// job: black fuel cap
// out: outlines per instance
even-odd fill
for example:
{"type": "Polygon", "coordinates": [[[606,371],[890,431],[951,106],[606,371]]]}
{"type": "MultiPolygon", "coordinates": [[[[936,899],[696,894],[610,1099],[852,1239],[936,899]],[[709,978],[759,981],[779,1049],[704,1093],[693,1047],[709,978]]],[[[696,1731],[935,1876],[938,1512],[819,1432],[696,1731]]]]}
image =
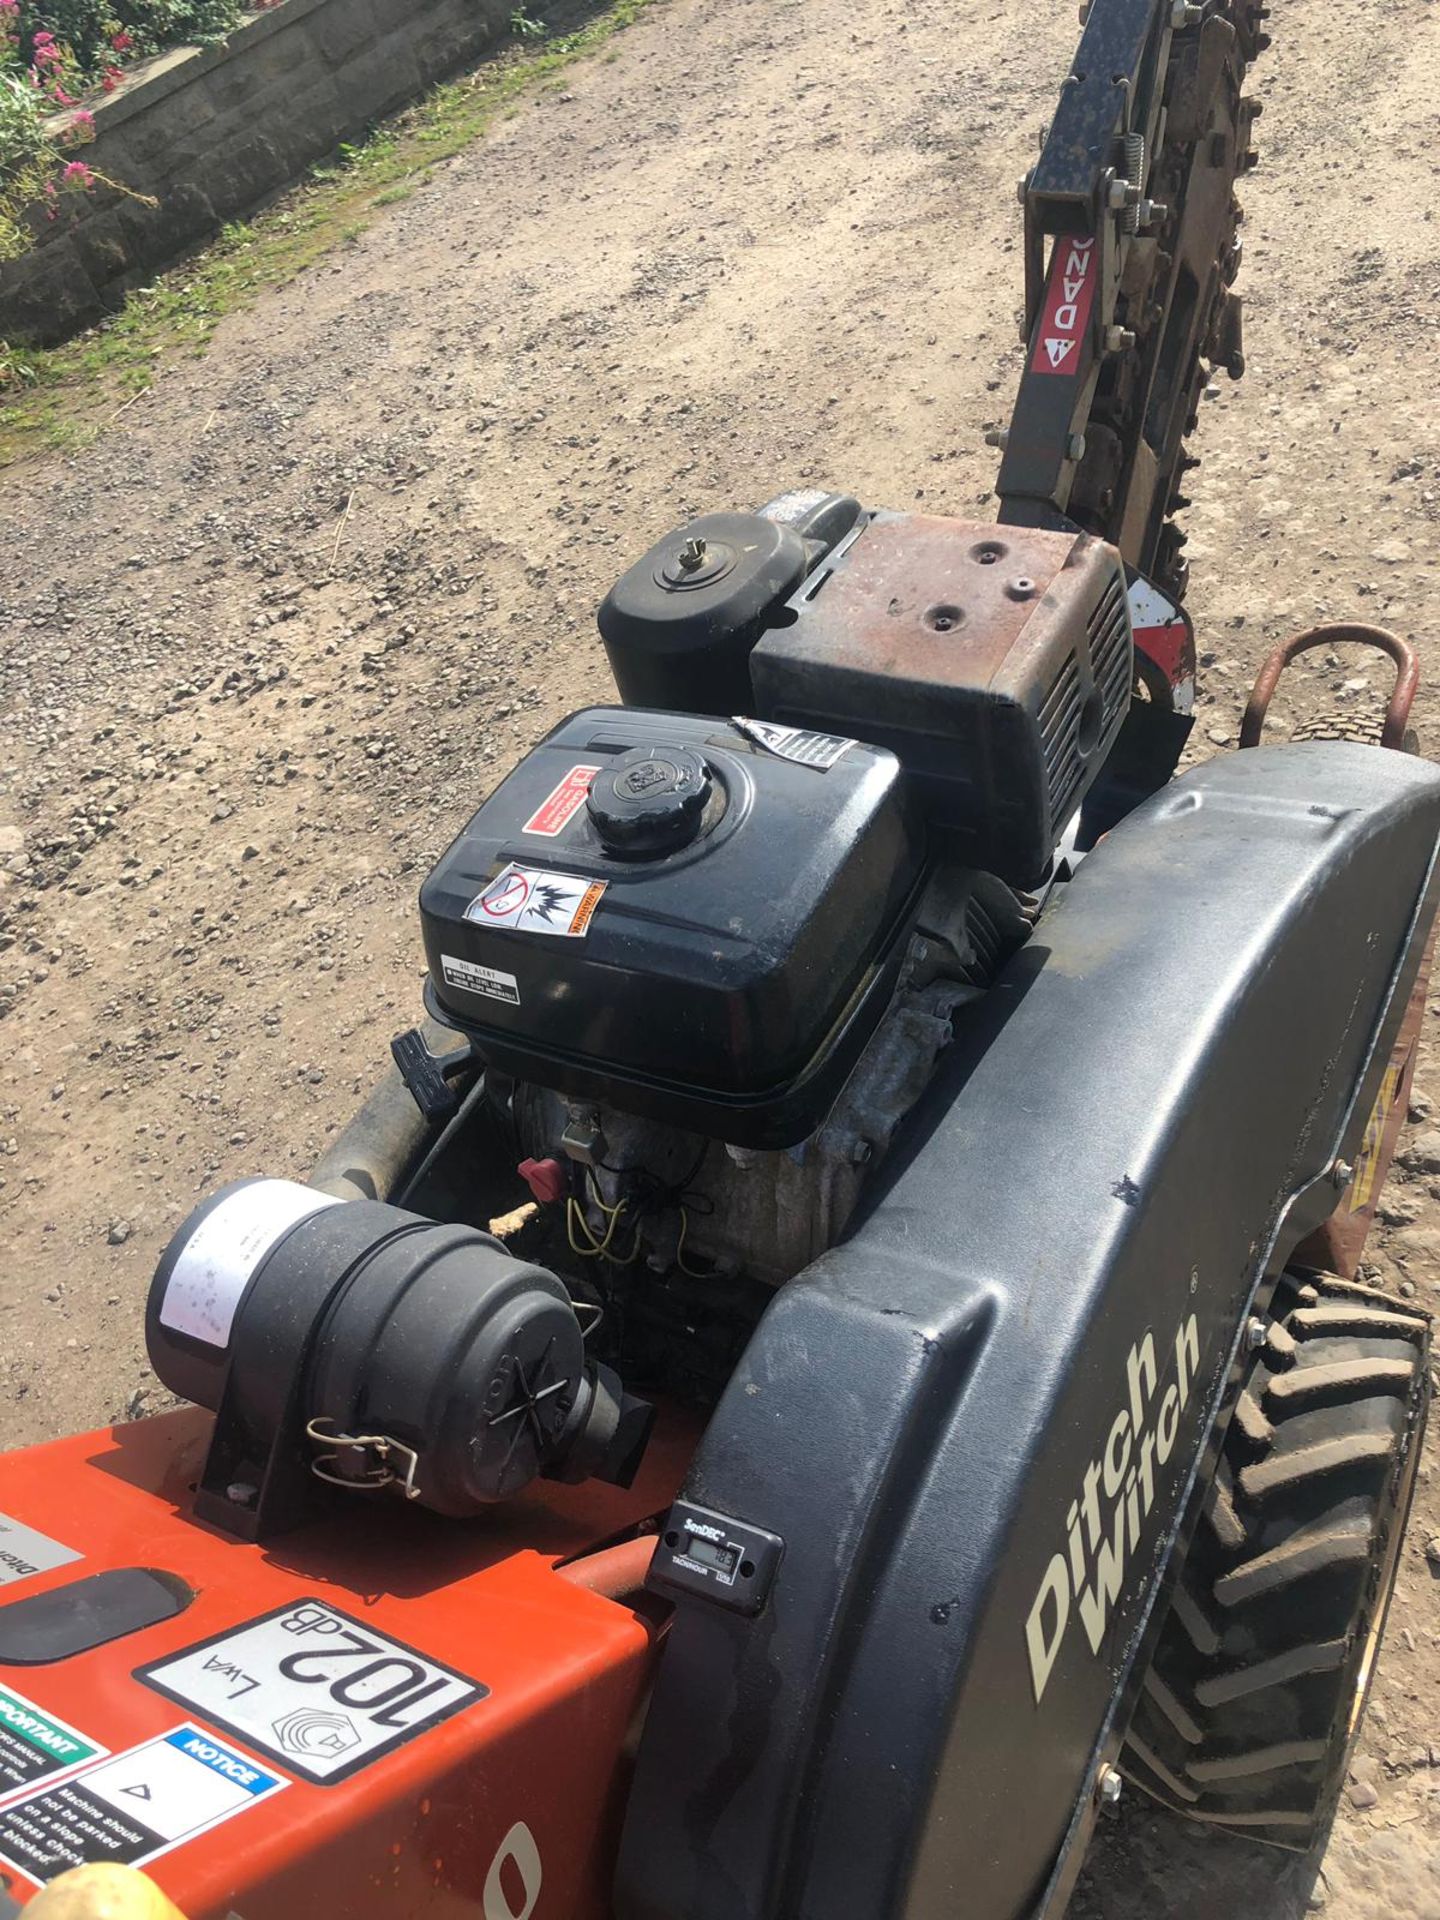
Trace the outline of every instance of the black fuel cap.
{"type": "Polygon", "coordinates": [[[690,843],[698,832],[712,785],[711,771],[701,754],[688,748],[658,746],[633,749],[593,779],[588,799],[588,812],[607,850],[621,855],[644,856],[673,851],[690,843]]]}

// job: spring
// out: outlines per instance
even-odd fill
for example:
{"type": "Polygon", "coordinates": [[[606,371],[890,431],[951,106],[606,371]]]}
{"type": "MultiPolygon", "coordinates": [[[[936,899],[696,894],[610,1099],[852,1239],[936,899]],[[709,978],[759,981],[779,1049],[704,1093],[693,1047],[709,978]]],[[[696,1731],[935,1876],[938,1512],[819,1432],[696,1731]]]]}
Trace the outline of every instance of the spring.
{"type": "MultiPolygon", "coordinates": [[[[1127,131],[1123,137],[1126,175],[1130,185],[1143,195],[1146,167],[1146,141],[1143,132],[1127,131]]],[[[1121,229],[1126,234],[1136,234],[1139,230],[1139,207],[1126,208],[1122,216],[1121,229]]]]}

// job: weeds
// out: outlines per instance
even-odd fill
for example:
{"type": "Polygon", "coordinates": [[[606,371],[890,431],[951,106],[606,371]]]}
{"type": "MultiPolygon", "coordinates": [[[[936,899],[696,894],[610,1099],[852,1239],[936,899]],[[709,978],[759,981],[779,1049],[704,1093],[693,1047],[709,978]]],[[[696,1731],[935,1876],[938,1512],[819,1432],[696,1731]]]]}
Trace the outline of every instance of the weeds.
{"type": "Polygon", "coordinates": [[[550,83],[570,62],[600,49],[659,0],[613,0],[584,26],[534,47],[532,37],[456,81],[445,84],[364,141],[343,145],[335,159],[253,220],[231,224],[196,258],[131,294],[123,311],[97,329],[54,349],[0,345],[0,465],[52,448],[74,449],[94,438],[114,415],[116,404],[154,382],[159,365],[170,357],[202,353],[220,320],[303,271],[336,247],[353,243],[381,210],[409,198],[439,163],[466,149],[531,92],[550,83]]]}

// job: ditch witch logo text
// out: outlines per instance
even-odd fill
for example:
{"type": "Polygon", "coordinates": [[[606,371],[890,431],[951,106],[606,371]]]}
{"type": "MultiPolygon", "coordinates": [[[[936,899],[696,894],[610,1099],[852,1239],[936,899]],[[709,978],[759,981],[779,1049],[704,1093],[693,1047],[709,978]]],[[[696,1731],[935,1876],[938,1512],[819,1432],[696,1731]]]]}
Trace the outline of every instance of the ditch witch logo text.
{"type": "Polygon", "coordinates": [[[1034,1695],[1039,1704],[1069,1630],[1077,1614],[1092,1654],[1099,1654],[1110,1614],[1155,1497],[1157,1469],[1168,1463],[1199,1362],[1197,1320],[1193,1314],[1179,1326],[1173,1340],[1173,1375],[1160,1393],[1155,1344],[1149,1331],[1127,1359],[1127,1401],[1114,1416],[1103,1450],[1086,1468],[1078,1495],[1068,1508],[1065,1547],[1052,1556],[1028,1614],[1025,1630],[1034,1695]]]}

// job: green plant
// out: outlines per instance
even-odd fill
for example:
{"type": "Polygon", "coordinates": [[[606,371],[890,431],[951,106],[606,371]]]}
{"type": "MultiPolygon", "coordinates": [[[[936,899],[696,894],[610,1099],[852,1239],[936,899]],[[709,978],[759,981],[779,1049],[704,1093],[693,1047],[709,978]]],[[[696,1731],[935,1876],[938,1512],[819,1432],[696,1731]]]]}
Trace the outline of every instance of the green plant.
{"type": "Polygon", "coordinates": [[[510,15],[510,26],[513,33],[522,38],[540,38],[545,36],[546,30],[545,24],[529,15],[523,3],[513,9],[510,15]]]}

